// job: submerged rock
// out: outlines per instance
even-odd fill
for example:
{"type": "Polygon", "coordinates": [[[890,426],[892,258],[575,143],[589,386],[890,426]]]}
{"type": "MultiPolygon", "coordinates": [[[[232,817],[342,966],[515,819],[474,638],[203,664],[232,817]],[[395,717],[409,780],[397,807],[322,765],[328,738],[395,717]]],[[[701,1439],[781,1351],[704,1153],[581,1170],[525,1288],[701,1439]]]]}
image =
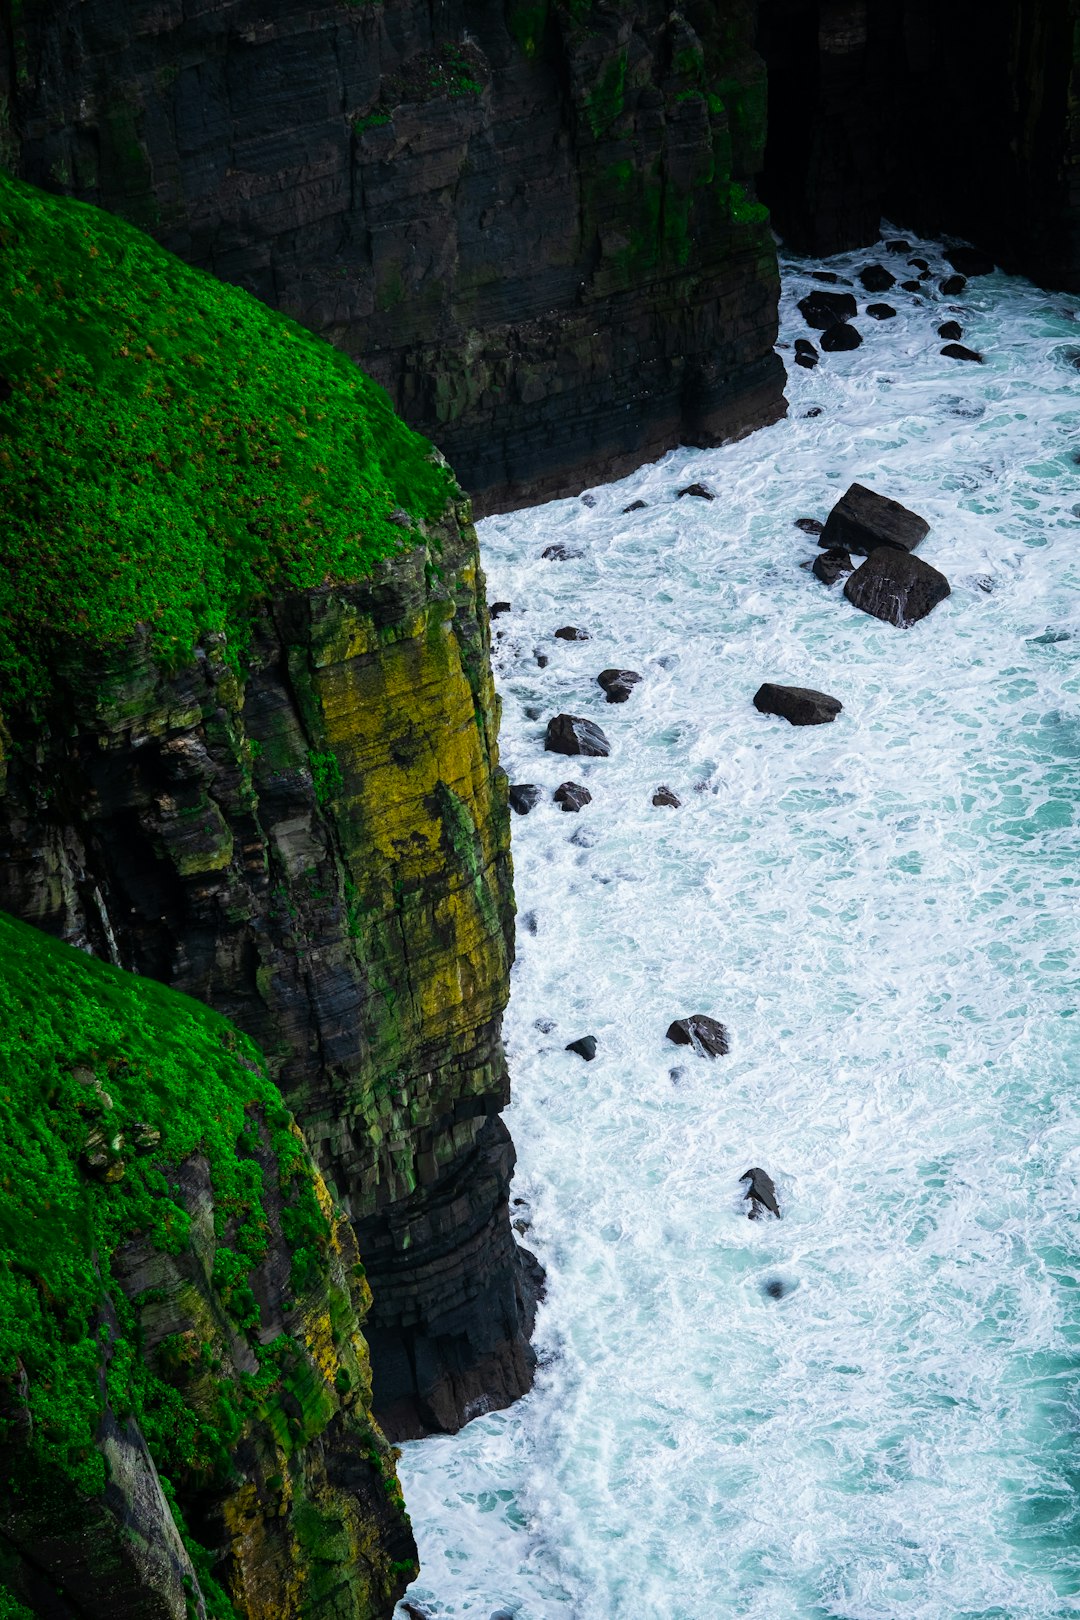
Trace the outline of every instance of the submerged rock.
{"type": "Polygon", "coordinates": [[[758,712],[779,716],[798,726],[831,723],[843,709],[839,700],[813,689],[765,683],[758,690],[752,700],[758,712]]]}
{"type": "Polygon", "coordinates": [[[922,619],[941,601],[951,594],[951,588],[945,576],[918,557],[881,545],[869,555],[864,563],[849,576],[844,588],[845,597],[857,608],[898,627],[907,627],[922,619]]]}
{"type": "Polygon", "coordinates": [[[995,271],[995,263],[988,255],[975,248],[967,246],[957,246],[946,253],[945,258],[957,273],[968,278],[983,276],[991,274],[995,271]]]}
{"type": "Polygon", "coordinates": [[[838,323],[824,330],[820,341],[822,350],[829,353],[851,351],[860,346],[863,340],[861,334],[854,326],[846,323],[838,323]]]}
{"type": "Polygon", "coordinates": [[[691,1046],[698,1052],[711,1058],[729,1053],[728,1033],[724,1025],[707,1015],[695,1014],[672,1022],[666,1033],[666,1038],[675,1044],[691,1046]]]}
{"type": "Polygon", "coordinates": [[[922,518],[892,499],[883,496],[858,483],[853,483],[829,513],[821,538],[822,547],[839,547],[856,554],[867,554],[882,545],[905,551],[914,550],[929,531],[929,524],[922,518]]]}
{"type": "Polygon", "coordinates": [[[949,340],[959,340],[963,335],[963,330],[958,322],[950,320],[939,325],[937,330],[939,337],[949,340]]]}
{"type": "Polygon", "coordinates": [[[640,499],[634,501],[621,510],[624,516],[640,510],[646,509],[647,503],[640,499]]]}
{"type": "Polygon", "coordinates": [[[953,359],[975,363],[984,363],[984,358],[982,354],[958,343],[951,342],[944,345],[941,351],[942,355],[953,359]]]}
{"type": "Polygon", "coordinates": [[[509,790],[509,805],[518,815],[526,815],[544,798],[544,791],[541,787],[534,784],[513,784],[509,790]]]}
{"type": "Polygon", "coordinates": [[[798,302],[798,307],[808,325],[817,330],[824,331],[857,315],[857,303],[853,294],[845,292],[831,292],[815,289],[798,302]]]}
{"type": "Polygon", "coordinates": [[[603,671],[597,677],[598,683],[605,692],[606,701],[610,703],[621,703],[627,701],[634,687],[641,682],[641,675],[631,670],[610,668],[603,671]]]}
{"type": "Polygon", "coordinates": [[[554,632],[555,638],[567,641],[587,641],[591,638],[589,632],[583,629],[572,626],[564,626],[554,632]]]}
{"type": "Polygon", "coordinates": [[[766,1171],[759,1167],[751,1167],[739,1178],[741,1182],[749,1182],[744,1195],[750,1205],[748,1216],[752,1219],[759,1219],[764,1212],[768,1212],[780,1219],[780,1212],[776,1196],[775,1185],[766,1171]]]}
{"type": "Polygon", "coordinates": [[[511,603],[507,601],[499,601],[489,605],[489,617],[493,619],[497,618],[511,611],[511,603]]]}
{"type": "Polygon", "coordinates": [[[714,493],[704,483],[694,483],[677,492],[677,498],[693,497],[711,501],[715,499],[714,493]]]}
{"type": "Polygon", "coordinates": [[[807,517],[802,517],[795,520],[795,526],[803,532],[809,535],[817,536],[822,534],[825,525],[819,520],[807,517]]]}
{"type": "Polygon", "coordinates": [[[921,282],[913,279],[909,279],[900,283],[901,289],[913,293],[919,293],[923,290],[921,282]]]}
{"type": "Polygon", "coordinates": [[[845,549],[838,547],[831,547],[818,554],[812,565],[812,572],[820,581],[830,586],[836,583],[841,576],[852,571],[853,565],[850,555],[845,549]]]}
{"type": "Polygon", "coordinates": [[[564,561],[580,559],[585,554],[579,549],[572,548],[560,543],[547,546],[541,554],[543,559],[564,561]]]}
{"type": "Polygon", "coordinates": [[[559,804],[563,811],[569,813],[579,812],[584,806],[592,801],[592,796],[585,787],[570,780],[561,784],[555,791],[553,797],[555,803],[559,804]]]}
{"type": "Polygon", "coordinates": [[[904,239],[888,239],[884,245],[888,251],[900,253],[910,253],[910,243],[904,239]]]}
{"type": "Polygon", "coordinates": [[[588,719],[560,713],[548,722],[545,739],[545,750],[571,756],[607,757],[610,752],[610,743],[598,725],[588,719]]]}
{"type": "Polygon", "coordinates": [[[660,785],[652,797],[652,804],[656,807],[681,807],[681,800],[665,785],[660,785]]]}
{"type": "Polygon", "coordinates": [[[597,1047],[597,1038],[592,1035],[586,1035],[567,1044],[565,1050],[579,1055],[586,1061],[592,1061],[596,1055],[597,1047]]]}
{"type": "Polygon", "coordinates": [[[943,279],[939,284],[939,289],[942,294],[949,297],[954,297],[963,292],[967,284],[966,276],[954,275],[943,279]]]}

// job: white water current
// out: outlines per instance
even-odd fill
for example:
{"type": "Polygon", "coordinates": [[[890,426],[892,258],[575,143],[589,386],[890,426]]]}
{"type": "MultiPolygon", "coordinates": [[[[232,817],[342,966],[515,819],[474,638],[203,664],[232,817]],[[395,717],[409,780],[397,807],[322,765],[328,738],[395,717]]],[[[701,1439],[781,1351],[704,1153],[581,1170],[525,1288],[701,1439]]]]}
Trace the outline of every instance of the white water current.
{"type": "MultiPolygon", "coordinates": [[[[899,318],[879,324],[859,313],[864,346],[804,372],[791,363],[794,338],[814,338],[795,308],[820,264],[785,261],[781,348],[789,367],[787,420],[714,452],[681,450],[611,486],[481,525],[490,599],[514,604],[496,623],[503,761],[512,782],[587,784],[593,802],[576,816],[549,802],[513,822],[519,951],[505,1031],[515,1096],[507,1118],[519,1152],[514,1211],[549,1275],[535,1340],[542,1362],[532,1395],[452,1436],[406,1445],[400,1467],[424,1566],[407,1600],[423,1616],[565,1620],[1037,1620],[1080,1613],[1080,1020],[1077,1003],[1080,758],[1080,302],[995,273],[953,299],[889,292],[899,318]],[[920,624],[902,631],[859,612],[799,565],[817,553],[793,519],[821,518],[855,479],[912,507],[932,524],[919,553],[950,578],[953,595],[920,624]],[[835,724],[796,728],[751,706],[762,680],[818,687],[844,703],[835,724]],[[560,710],[594,719],[611,739],[610,759],[569,759],[543,752],[544,723],[560,710]],[[697,1011],[726,1023],[733,1050],[713,1063],[664,1039],[670,1020],[697,1011]],[[783,1219],[748,1222],[738,1177],[758,1164],[775,1178],[783,1219]],[[608,706],[595,676],[610,665],[643,674],[628,703],[608,706]],[[936,325],[951,317],[985,365],[943,358],[936,325]],[[563,1047],[588,1032],[600,1042],[591,1064],[563,1047]],[[555,541],[583,554],[561,563],[539,555],[555,541]],[[681,809],[652,807],[661,782],[682,799],[681,809]],[[675,493],[695,480],[716,492],[712,503],[675,493]],[[565,624],[588,630],[585,643],[552,639],[565,624]]],[[[877,250],[828,261],[844,277],[874,258],[907,276],[906,257],[877,250]]],[[[944,275],[939,244],[912,243],[944,275]]]]}

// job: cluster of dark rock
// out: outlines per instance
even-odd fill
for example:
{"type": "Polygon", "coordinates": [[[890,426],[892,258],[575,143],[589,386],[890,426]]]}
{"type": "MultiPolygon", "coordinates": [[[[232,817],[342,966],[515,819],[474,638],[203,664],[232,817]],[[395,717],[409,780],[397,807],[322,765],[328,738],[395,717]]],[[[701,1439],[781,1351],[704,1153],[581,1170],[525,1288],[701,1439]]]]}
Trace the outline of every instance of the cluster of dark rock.
{"type": "MultiPolygon", "coordinates": [[[[957,247],[945,254],[954,274],[937,276],[937,285],[934,289],[935,273],[926,259],[917,255],[908,260],[908,266],[918,272],[917,277],[900,280],[880,262],[869,263],[860,270],[857,278],[866,293],[879,294],[899,289],[912,295],[955,297],[963,292],[969,278],[991,273],[996,268],[990,259],[972,248],[957,247]]],[[[860,346],[864,337],[852,323],[858,314],[858,305],[854,291],[832,290],[818,284],[797,303],[807,325],[821,334],[818,340],[822,353],[851,351],[860,346]]],[[[938,335],[946,340],[940,352],[944,357],[981,364],[983,355],[959,342],[964,332],[958,321],[949,320],[938,326],[938,335]]],[[[808,338],[795,340],[795,363],[805,369],[813,369],[820,362],[819,350],[808,338]]],[[[875,321],[895,319],[898,310],[889,302],[868,302],[863,313],[875,321]]],[[[842,279],[833,271],[813,272],[814,281],[835,285],[842,279]]],[[[896,253],[910,253],[910,244],[898,239],[885,242],[886,249],[896,253]]]]}
{"type": "MultiPolygon", "coordinates": [[[[930,529],[927,521],[898,503],[855,482],[836,503],[823,526],[815,519],[798,519],[795,524],[806,533],[816,534],[821,550],[811,568],[815,576],[830,587],[845,575],[844,596],[857,608],[894,625],[906,628],[923,618],[952,591],[944,574],[913,554],[930,529]],[[857,568],[852,561],[852,554],[866,558],[857,568]]],[[[785,712],[771,707],[765,712],[785,712]]]]}

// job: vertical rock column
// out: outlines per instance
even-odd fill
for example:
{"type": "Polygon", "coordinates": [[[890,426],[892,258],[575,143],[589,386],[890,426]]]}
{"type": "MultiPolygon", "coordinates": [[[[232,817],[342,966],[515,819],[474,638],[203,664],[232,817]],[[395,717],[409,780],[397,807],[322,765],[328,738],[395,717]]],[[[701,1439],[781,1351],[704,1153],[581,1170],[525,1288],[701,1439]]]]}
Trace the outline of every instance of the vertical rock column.
{"type": "Polygon", "coordinates": [[[229,663],[225,637],[209,642],[191,665],[169,675],[154,666],[141,639],[100,667],[59,670],[47,723],[11,712],[6,789],[0,799],[0,905],[71,941],[209,1002],[257,1039],[334,1195],[353,1221],[375,1300],[369,1323],[376,1411],[394,1437],[447,1428],[515,1398],[531,1384],[532,1270],[512,1241],[506,1201],[514,1151],[499,1116],[509,1090],[499,1031],[512,953],[513,907],[505,778],[497,766],[497,701],[491,679],[483,582],[467,508],[459,506],[364,582],[279,599],[258,619],[241,674],[229,663]]]}

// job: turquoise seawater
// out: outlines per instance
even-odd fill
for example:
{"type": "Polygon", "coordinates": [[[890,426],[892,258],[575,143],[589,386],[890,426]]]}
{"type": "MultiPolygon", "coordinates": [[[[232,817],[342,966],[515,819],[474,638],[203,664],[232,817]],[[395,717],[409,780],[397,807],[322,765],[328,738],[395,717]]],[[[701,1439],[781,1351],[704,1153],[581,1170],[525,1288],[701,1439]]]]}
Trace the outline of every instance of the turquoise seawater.
{"type": "MultiPolygon", "coordinates": [[[[459,1435],[406,1446],[401,1466],[424,1566],[408,1600],[418,1615],[539,1620],[1042,1620],[1080,1612],[1080,1019],[1077,1008],[1080,763],[1080,301],[998,274],[972,281],[959,299],[894,291],[895,321],[857,320],[865,344],[805,372],[791,365],[794,338],[810,334],[795,308],[819,265],[786,262],[781,348],[789,365],[789,417],[731,447],[676,453],[616,484],[480,526],[490,597],[514,604],[496,623],[503,761],[512,782],[585,783],[593,802],[576,817],[549,802],[513,824],[520,944],[505,1032],[515,1095],[508,1119],[520,1155],[512,1215],[548,1270],[536,1391],[512,1410],[479,1417],[459,1435]],[[920,554],[949,576],[953,594],[924,622],[902,631],[862,615],[802,567],[817,551],[793,520],[821,518],[855,479],[912,507],[932,524],[920,554]],[[818,687],[844,703],[834,725],[796,729],[751,704],[762,680],[818,687]],[[543,752],[544,723],[561,710],[596,720],[612,741],[609,759],[569,760],[543,752]],[[664,1040],[669,1021],[697,1011],[723,1020],[732,1053],[712,1063],[664,1040]],[[748,1222],[738,1177],[753,1164],[774,1176],[784,1218],[748,1222]],[[607,705],[595,675],[618,664],[644,676],[627,704],[607,705]],[[936,327],[956,318],[984,366],[942,358],[936,327]],[[600,1041],[590,1065],[563,1047],[586,1032],[600,1041]],[[683,800],[678,810],[651,805],[661,782],[683,800]],[[675,496],[694,480],[710,486],[713,502],[675,496]],[[556,541],[582,554],[562,563],[539,555],[556,541]],[[555,640],[562,625],[585,628],[589,641],[555,640]]],[[[843,278],[876,257],[900,274],[905,257],[866,252],[828,261],[843,278]]],[[[939,244],[912,247],[945,271],[939,244]]]]}

